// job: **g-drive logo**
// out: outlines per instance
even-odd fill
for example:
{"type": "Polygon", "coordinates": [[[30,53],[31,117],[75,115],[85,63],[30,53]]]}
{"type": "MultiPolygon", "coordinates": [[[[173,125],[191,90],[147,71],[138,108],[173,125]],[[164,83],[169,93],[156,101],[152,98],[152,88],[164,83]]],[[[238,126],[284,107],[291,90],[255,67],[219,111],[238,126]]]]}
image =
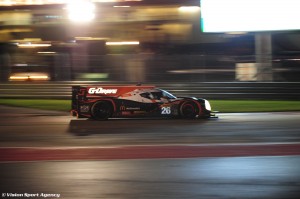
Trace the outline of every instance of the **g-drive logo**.
{"type": "Polygon", "coordinates": [[[118,89],[106,89],[99,87],[101,88],[89,88],[88,93],[91,94],[106,94],[104,95],[109,94],[116,94],[118,89]]]}

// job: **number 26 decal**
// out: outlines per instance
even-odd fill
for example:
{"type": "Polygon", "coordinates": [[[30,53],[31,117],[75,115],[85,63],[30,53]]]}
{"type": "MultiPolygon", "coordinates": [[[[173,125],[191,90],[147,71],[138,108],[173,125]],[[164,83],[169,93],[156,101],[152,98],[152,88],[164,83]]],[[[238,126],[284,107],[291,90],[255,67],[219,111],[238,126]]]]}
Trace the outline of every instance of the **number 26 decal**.
{"type": "Polygon", "coordinates": [[[162,107],[161,110],[161,114],[166,115],[171,114],[171,107],[162,107]]]}

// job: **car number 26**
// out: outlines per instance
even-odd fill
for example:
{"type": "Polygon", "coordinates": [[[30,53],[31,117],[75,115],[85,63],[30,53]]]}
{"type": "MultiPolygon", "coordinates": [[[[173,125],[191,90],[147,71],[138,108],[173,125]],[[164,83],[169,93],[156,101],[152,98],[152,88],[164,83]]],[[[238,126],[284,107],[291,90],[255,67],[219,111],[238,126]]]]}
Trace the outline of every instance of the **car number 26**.
{"type": "Polygon", "coordinates": [[[161,114],[166,115],[172,114],[171,113],[171,107],[162,107],[161,110],[161,114]]]}

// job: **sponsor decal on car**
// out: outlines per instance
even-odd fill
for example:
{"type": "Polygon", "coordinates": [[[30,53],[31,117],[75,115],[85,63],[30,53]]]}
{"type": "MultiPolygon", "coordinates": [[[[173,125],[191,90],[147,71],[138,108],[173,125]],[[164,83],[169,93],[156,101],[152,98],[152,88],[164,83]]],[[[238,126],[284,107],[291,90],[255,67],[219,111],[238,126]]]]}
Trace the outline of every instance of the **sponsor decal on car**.
{"type": "Polygon", "coordinates": [[[123,111],[134,111],[141,110],[141,108],[139,107],[130,107],[120,106],[120,110],[123,111]]]}
{"type": "Polygon", "coordinates": [[[99,87],[101,88],[95,88],[91,87],[93,88],[89,88],[88,93],[91,94],[106,94],[104,95],[109,94],[116,94],[118,90],[119,89],[106,89],[99,87]]]}
{"type": "Polygon", "coordinates": [[[124,106],[120,106],[120,110],[123,111],[127,110],[126,109],[126,107],[124,106]]]}
{"type": "Polygon", "coordinates": [[[136,110],[140,110],[142,108],[138,107],[126,107],[126,110],[130,110],[131,111],[136,110]]]}
{"type": "Polygon", "coordinates": [[[80,112],[89,112],[89,106],[87,105],[84,105],[80,106],[80,112]]]}

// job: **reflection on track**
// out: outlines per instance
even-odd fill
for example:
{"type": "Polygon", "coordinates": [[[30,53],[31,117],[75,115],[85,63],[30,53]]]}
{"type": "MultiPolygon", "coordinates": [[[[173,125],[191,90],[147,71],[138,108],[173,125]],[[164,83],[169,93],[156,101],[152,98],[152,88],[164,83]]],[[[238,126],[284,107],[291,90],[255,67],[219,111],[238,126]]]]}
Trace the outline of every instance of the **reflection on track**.
{"type": "Polygon", "coordinates": [[[32,147],[69,146],[73,147],[82,146],[98,146],[103,147],[127,145],[139,145],[188,144],[233,143],[249,143],[300,142],[300,136],[299,132],[300,126],[300,112],[272,113],[250,113],[228,114],[219,114],[219,119],[197,120],[169,119],[116,119],[105,121],[95,121],[83,119],[75,119],[65,113],[60,115],[55,112],[38,111],[33,109],[26,109],[2,107],[0,114],[0,141],[3,147],[32,147]]]}
{"type": "Polygon", "coordinates": [[[170,133],[183,132],[187,133],[195,130],[194,128],[198,126],[207,122],[207,120],[194,120],[160,119],[150,119],[146,118],[140,119],[120,119],[112,119],[105,121],[83,120],[71,120],[69,127],[69,132],[78,135],[101,134],[131,134],[138,133],[142,134],[153,133],[170,133]]]}
{"type": "Polygon", "coordinates": [[[5,193],[44,193],[61,194],[60,198],[85,199],[105,198],[124,199],[184,199],[271,199],[298,199],[300,194],[300,156],[287,156],[285,157],[252,157],[218,158],[174,159],[130,160],[96,161],[61,161],[14,163],[4,163],[0,164],[0,173],[1,191],[5,193]]]}
{"type": "Polygon", "coordinates": [[[291,113],[260,113],[220,114],[220,119],[196,120],[166,119],[117,119],[105,121],[82,120],[70,120],[68,132],[76,136],[81,136],[105,139],[108,138],[110,142],[134,143],[151,144],[163,143],[166,144],[176,144],[180,143],[185,144],[213,143],[266,142],[300,142],[299,128],[300,112],[293,112],[291,113]]]}

